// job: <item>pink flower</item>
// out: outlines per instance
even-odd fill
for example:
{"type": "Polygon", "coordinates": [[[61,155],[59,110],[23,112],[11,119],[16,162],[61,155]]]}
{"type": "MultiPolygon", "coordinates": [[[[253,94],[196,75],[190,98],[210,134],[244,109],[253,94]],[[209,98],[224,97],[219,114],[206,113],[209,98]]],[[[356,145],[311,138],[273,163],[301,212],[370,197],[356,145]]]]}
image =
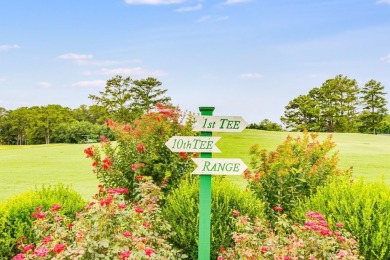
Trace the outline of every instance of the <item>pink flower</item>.
{"type": "Polygon", "coordinates": [[[127,125],[126,124],[123,128],[123,130],[127,132],[132,130],[131,126],[127,125]]]}
{"type": "Polygon", "coordinates": [[[54,216],[54,220],[57,222],[58,222],[62,221],[62,217],[60,217],[56,216],[55,218],[54,216]]]}
{"type": "Polygon", "coordinates": [[[42,211],[43,207],[44,206],[39,206],[35,208],[35,211],[42,211]]]}
{"type": "Polygon", "coordinates": [[[112,166],[112,162],[110,158],[109,157],[105,157],[105,159],[103,161],[103,167],[106,171],[107,170],[112,166]]]}
{"type": "Polygon", "coordinates": [[[54,204],[51,208],[51,210],[56,211],[60,210],[62,207],[60,205],[56,204],[54,204]]]}
{"type": "Polygon", "coordinates": [[[234,215],[232,216],[239,216],[240,214],[241,213],[237,210],[233,210],[232,214],[234,215]]]}
{"type": "Polygon", "coordinates": [[[31,214],[31,216],[32,218],[43,219],[46,217],[47,213],[43,212],[35,212],[31,214]]]}
{"type": "Polygon", "coordinates": [[[110,139],[108,139],[108,138],[104,136],[100,136],[100,140],[102,143],[106,143],[110,141],[110,139]]]}
{"type": "Polygon", "coordinates": [[[138,144],[136,148],[136,151],[139,152],[144,152],[145,151],[145,147],[144,144],[138,144]]]}
{"type": "Polygon", "coordinates": [[[146,248],[145,251],[145,256],[146,254],[149,258],[154,252],[154,249],[150,248],[146,248]]]}
{"type": "Polygon", "coordinates": [[[47,236],[43,238],[42,240],[43,244],[44,242],[45,244],[50,242],[53,241],[53,237],[51,236],[47,236]]]}
{"type": "Polygon", "coordinates": [[[143,225],[143,226],[147,228],[151,226],[152,225],[148,222],[144,222],[143,225]]]}
{"type": "Polygon", "coordinates": [[[135,212],[138,213],[143,213],[143,209],[141,207],[137,206],[135,209],[135,212]]]}
{"type": "Polygon", "coordinates": [[[23,249],[23,253],[26,253],[31,250],[34,249],[34,244],[28,244],[30,245],[26,245],[23,249]]]}
{"type": "Polygon", "coordinates": [[[86,158],[92,157],[94,154],[93,146],[89,147],[85,149],[84,150],[85,155],[86,153],[86,158]]]}
{"type": "Polygon", "coordinates": [[[127,238],[132,236],[132,233],[128,231],[125,231],[123,234],[123,236],[127,238]]]}
{"type": "Polygon", "coordinates": [[[261,246],[260,250],[263,252],[267,252],[268,251],[268,247],[266,246],[261,246]]]}
{"type": "Polygon", "coordinates": [[[124,209],[128,206],[127,205],[123,203],[124,204],[118,204],[118,208],[120,209],[124,209]]]}
{"type": "Polygon", "coordinates": [[[219,260],[226,260],[221,256],[220,256],[216,259],[219,260]]]}
{"type": "Polygon", "coordinates": [[[53,250],[55,252],[58,254],[63,251],[66,247],[66,244],[58,243],[60,244],[56,244],[53,250]]]}
{"type": "Polygon", "coordinates": [[[11,259],[14,260],[21,260],[25,259],[25,254],[21,253],[20,253],[16,255],[11,259]]]}
{"type": "Polygon", "coordinates": [[[337,258],[343,258],[348,255],[345,254],[345,252],[341,252],[343,251],[339,252],[336,254],[337,258]]]}
{"type": "Polygon", "coordinates": [[[121,252],[119,256],[121,260],[122,259],[127,259],[129,256],[130,258],[131,252],[132,251],[126,250],[125,250],[121,252]]]}
{"type": "Polygon", "coordinates": [[[346,239],[345,238],[341,236],[337,236],[337,240],[340,242],[344,242],[346,239]]]}
{"type": "Polygon", "coordinates": [[[345,225],[343,223],[339,222],[337,223],[336,224],[337,229],[338,228],[341,228],[345,225]]]}
{"type": "Polygon", "coordinates": [[[277,205],[277,207],[276,205],[273,209],[275,210],[273,211],[280,212],[283,210],[282,207],[281,207],[277,205]]]}
{"type": "Polygon", "coordinates": [[[38,257],[46,257],[49,251],[48,248],[47,248],[44,246],[40,247],[37,247],[34,251],[34,255],[38,257]]]}

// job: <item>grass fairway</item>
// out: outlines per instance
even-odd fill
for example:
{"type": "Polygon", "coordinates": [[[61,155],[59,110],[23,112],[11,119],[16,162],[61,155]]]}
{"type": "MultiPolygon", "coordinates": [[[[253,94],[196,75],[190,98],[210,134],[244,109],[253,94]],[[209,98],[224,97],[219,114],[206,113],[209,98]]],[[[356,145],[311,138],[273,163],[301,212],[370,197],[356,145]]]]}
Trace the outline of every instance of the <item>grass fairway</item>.
{"type": "MultiPolygon", "coordinates": [[[[353,165],[353,178],[363,177],[367,181],[380,179],[383,176],[386,183],[390,185],[390,136],[376,135],[334,133],[336,134],[332,134],[333,140],[336,144],[334,151],[339,151],[339,159],[340,157],[339,168],[346,169],[353,165]]],[[[240,158],[249,166],[250,160],[249,149],[252,145],[257,144],[262,148],[269,150],[267,151],[275,150],[277,146],[283,142],[289,134],[294,137],[303,135],[301,133],[279,132],[252,130],[246,130],[240,133],[215,133],[214,136],[221,136],[221,139],[217,142],[217,146],[223,152],[219,154],[212,154],[216,158],[240,158]]],[[[239,184],[243,184],[242,176],[235,176],[230,179],[239,184]]],[[[330,134],[322,132],[319,136],[319,141],[324,139],[330,134]]]]}
{"type": "MultiPolygon", "coordinates": [[[[62,183],[71,186],[88,201],[97,190],[98,181],[92,171],[91,160],[85,158],[84,149],[91,145],[53,144],[51,145],[21,146],[0,146],[0,201],[20,192],[45,184],[51,184],[62,183]]],[[[339,150],[341,168],[354,167],[353,174],[355,178],[363,176],[367,180],[373,180],[384,177],[386,183],[390,184],[390,136],[378,136],[358,134],[332,134],[337,145],[334,151],[339,150]]],[[[299,136],[301,133],[274,132],[251,130],[246,130],[241,133],[214,133],[214,135],[223,137],[216,143],[222,153],[212,155],[216,158],[240,158],[249,165],[250,159],[248,152],[251,145],[256,144],[268,150],[274,150],[288,135],[299,136]]],[[[245,183],[241,176],[230,177],[233,181],[244,187],[245,183]]],[[[320,134],[320,138],[324,138],[329,134],[320,134]]]]}
{"type": "Polygon", "coordinates": [[[66,185],[70,185],[86,199],[90,200],[91,196],[97,191],[98,182],[95,175],[92,173],[91,160],[85,158],[83,151],[88,145],[55,144],[49,145],[19,146],[0,146],[0,201],[1,201],[15,194],[37,187],[39,187],[43,184],[47,185],[61,183],[66,185]]]}

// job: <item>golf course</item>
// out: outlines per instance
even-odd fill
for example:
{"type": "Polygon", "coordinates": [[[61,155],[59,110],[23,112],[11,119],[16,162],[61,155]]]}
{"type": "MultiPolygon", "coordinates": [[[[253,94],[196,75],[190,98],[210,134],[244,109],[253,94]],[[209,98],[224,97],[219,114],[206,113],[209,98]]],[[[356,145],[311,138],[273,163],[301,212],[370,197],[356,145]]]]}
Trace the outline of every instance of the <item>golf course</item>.
{"type": "MultiPolygon", "coordinates": [[[[84,149],[94,144],[50,144],[44,145],[0,146],[0,200],[3,201],[14,195],[43,185],[47,186],[59,183],[69,185],[79,193],[88,201],[97,191],[98,180],[92,171],[91,160],[85,158],[84,149]]],[[[336,146],[333,151],[338,151],[340,160],[339,166],[342,170],[353,166],[353,175],[355,179],[362,177],[367,181],[383,179],[390,186],[390,136],[346,133],[336,133],[332,135],[336,146]]],[[[278,132],[255,130],[245,130],[240,133],[214,133],[213,136],[221,136],[221,139],[217,142],[217,146],[222,152],[213,154],[214,158],[241,158],[249,167],[250,161],[249,148],[253,145],[257,144],[262,148],[272,151],[290,135],[296,137],[302,133],[288,132],[278,132]]],[[[246,182],[242,176],[232,176],[231,181],[245,187],[246,182]]],[[[322,133],[318,135],[320,140],[325,138],[330,134],[322,133]]]]}

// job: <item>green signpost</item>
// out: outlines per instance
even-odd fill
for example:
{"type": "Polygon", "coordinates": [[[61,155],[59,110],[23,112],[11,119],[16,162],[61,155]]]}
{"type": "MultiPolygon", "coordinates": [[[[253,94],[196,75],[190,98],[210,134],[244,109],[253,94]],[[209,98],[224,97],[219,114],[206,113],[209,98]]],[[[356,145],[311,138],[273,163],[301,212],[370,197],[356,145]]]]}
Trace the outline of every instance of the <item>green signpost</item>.
{"type": "Polygon", "coordinates": [[[200,107],[201,116],[196,117],[196,124],[193,128],[194,131],[201,131],[200,137],[190,137],[176,136],[172,137],[166,142],[166,146],[173,152],[200,152],[200,158],[192,158],[198,167],[191,173],[200,175],[199,211],[199,223],[198,260],[210,260],[211,237],[210,233],[211,229],[211,185],[212,175],[239,175],[248,167],[239,159],[212,159],[212,152],[221,152],[215,145],[219,138],[212,137],[212,132],[240,132],[248,125],[241,117],[233,116],[213,116],[214,107],[200,107]]]}
{"type": "MultiPolygon", "coordinates": [[[[198,256],[198,260],[205,260],[210,259],[210,234],[211,218],[210,220],[211,212],[211,179],[212,175],[200,175],[200,183],[199,206],[199,233],[198,256]]],[[[212,116],[215,107],[199,107],[202,116],[212,116]]],[[[201,153],[199,158],[212,158],[212,153],[201,153]]],[[[202,131],[200,136],[212,136],[212,132],[208,132],[202,131]]]]}

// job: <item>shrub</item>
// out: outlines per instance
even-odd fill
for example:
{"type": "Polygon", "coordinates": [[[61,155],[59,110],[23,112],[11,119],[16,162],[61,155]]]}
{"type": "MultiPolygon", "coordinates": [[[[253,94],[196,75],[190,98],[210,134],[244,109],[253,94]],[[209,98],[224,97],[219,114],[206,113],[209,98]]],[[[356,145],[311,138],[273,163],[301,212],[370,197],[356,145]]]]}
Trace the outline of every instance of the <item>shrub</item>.
{"type": "Polygon", "coordinates": [[[270,228],[269,223],[263,220],[257,219],[252,220],[246,216],[238,216],[235,222],[236,226],[236,230],[232,235],[234,242],[233,246],[227,249],[223,248],[220,253],[218,260],[269,259],[279,259],[283,260],[300,259],[308,259],[312,260],[317,259],[360,259],[357,248],[357,243],[349,233],[342,229],[342,223],[338,223],[338,229],[332,230],[326,221],[324,216],[317,212],[307,212],[306,216],[307,218],[304,226],[297,223],[292,225],[285,215],[279,216],[273,228],[270,228]]]}
{"type": "Polygon", "coordinates": [[[26,242],[32,242],[36,239],[31,229],[31,218],[30,216],[34,211],[36,207],[41,206],[48,207],[54,204],[59,204],[63,205],[61,212],[65,215],[71,218],[74,218],[76,212],[83,208],[85,203],[80,195],[69,187],[59,184],[59,185],[47,187],[43,186],[39,189],[22,193],[11,198],[5,201],[0,204],[0,249],[2,259],[9,259],[16,253],[18,238],[22,236],[26,242]]]}
{"type": "Polygon", "coordinates": [[[296,212],[301,214],[306,210],[315,210],[327,215],[328,222],[334,226],[337,221],[345,223],[345,228],[353,234],[358,240],[360,252],[367,259],[390,259],[390,187],[383,182],[378,182],[364,183],[362,179],[358,181],[351,183],[349,179],[346,178],[342,179],[337,179],[325,186],[318,189],[317,193],[308,199],[297,208],[296,212]]]}
{"type": "Polygon", "coordinates": [[[193,134],[191,128],[191,118],[186,124],[182,124],[182,116],[179,109],[169,106],[167,107],[159,105],[156,110],[145,115],[134,122],[132,126],[128,125],[121,125],[109,120],[106,123],[109,128],[114,131],[117,143],[109,142],[107,138],[102,138],[101,148],[95,146],[85,149],[86,156],[92,158],[94,167],[94,172],[96,172],[98,179],[108,187],[123,187],[128,188],[130,192],[129,196],[132,200],[136,194],[134,194],[136,179],[142,176],[151,176],[154,182],[159,185],[163,185],[166,190],[176,185],[182,175],[190,172],[194,167],[189,155],[185,153],[172,153],[165,144],[170,137],[176,135],[188,136],[193,134]]]}
{"type": "MultiPolygon", "coordinates": [[[[211,218],[211,251],[212,259],[215,259],[220,246],[228,246],[232,241],[230,234],[234,229],[234,223],[231,218],[232,210],[235,209],[245,214],[255,217],[263,217],[263,203],[257,199],[253,197],[250,191],[244,191],[240,188],[235,186],[223,177],[217,176],[213,176],[212,183],[211,218]]],[[[181,181],[177,189],[173,190],[167,195],[163,209],[163,216],[171,225],[173,231],[177,234],[169,240],[175,245],[183,249],[190,259],[197,259],[198,255],[198,243],[199,225],[198,221],[199,209],[199,178],[196,176],[185,178],[181,181]]]]}
{"type": "Polygon", "coordinates": [[[37,239],[35,244],[21,244],[22,253],[17,254],[14,259],[120,259],[143,259],[151,257],[153,259],[179,259],[187,257],[173,248],[166,240],[171,235],[170,227],[160,216],[160,210],[158,202],[162,194],[160,188],[149,181],[142,181],[137,187],[139,196],[136,203],[129,203],[125,200],[123,195],[129,192],[126,188],[105,188],[101,187],[94,201],[85,206],[82,212],[77,213],[77,219],[73,222],[58,212],[60,205],[55,205],[45,212],[40,207],[31,216],[37,219],[34,222],[34,229],[37,239]]]}
{"type": "Polygon", "coordinates": [[[337,168],[337,164],[339,160],[337,152],[332,155],[327,155],[335,146],[331,139],[333,137],[329,136],[322,142],[317,141],[318,134],[311,134],[304,132],[302,137],[293,138],[288,136],[284,143],[278,146],[275,152],[268,152],[265,150],[260,150],[257,145],[252,147],[250,152],[252,156],[251,166],[254,172],[247,170],[245,176],[249,182],[249,187],[259,199],[263,200],[267,204],[266,211],[269,219],[274,216],[273,207],[278,206],[282,207],[288,216],[291,210],[297,205],[299,201],[315,192],[317,187],[326,183],[328,177],[337,175],[350,174],[350,170],[342,171],[337,168]]]}

